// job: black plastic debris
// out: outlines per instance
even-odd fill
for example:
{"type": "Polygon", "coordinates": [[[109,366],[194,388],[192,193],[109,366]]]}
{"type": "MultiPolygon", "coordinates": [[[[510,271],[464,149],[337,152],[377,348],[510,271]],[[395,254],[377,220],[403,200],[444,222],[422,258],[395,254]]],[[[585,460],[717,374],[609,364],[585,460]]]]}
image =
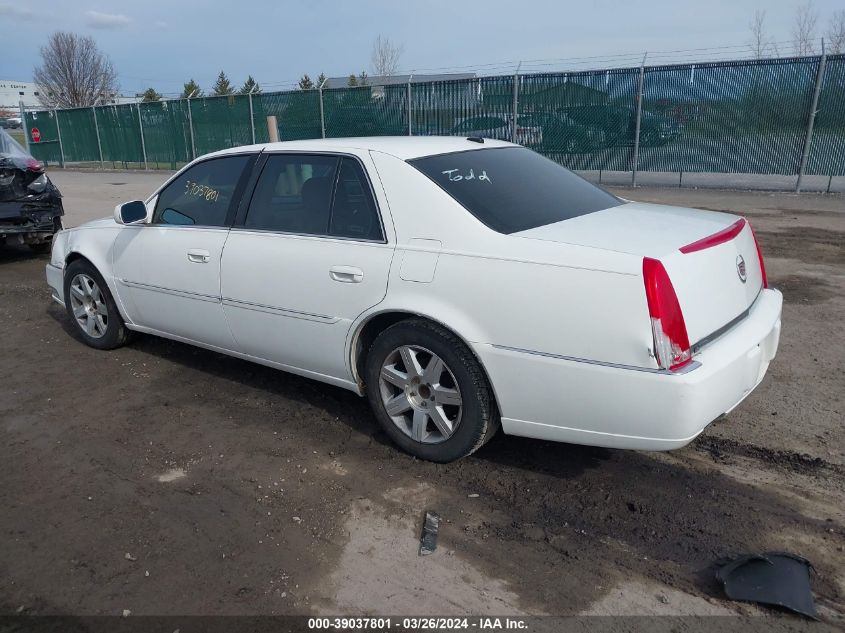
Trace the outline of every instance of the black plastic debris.
{"type": "Polygon", "coordinates": [[[723,584],[726,595],[732,599],[778,606],[813,619],[818,618],[810,586],[810,572],[813,568],[809,561],[794,554],[782,552],[767,552],[762,554],[747,555],[726,564],[717,571],[716,576],[723,584]]]}
{"type": "Polygon", "coordinates": [[[440,516],[433,512],[427,511],[425,517],[421,538],[419,553],[420,557],[432,554],[436,550],[440,520],[440,516]]]}

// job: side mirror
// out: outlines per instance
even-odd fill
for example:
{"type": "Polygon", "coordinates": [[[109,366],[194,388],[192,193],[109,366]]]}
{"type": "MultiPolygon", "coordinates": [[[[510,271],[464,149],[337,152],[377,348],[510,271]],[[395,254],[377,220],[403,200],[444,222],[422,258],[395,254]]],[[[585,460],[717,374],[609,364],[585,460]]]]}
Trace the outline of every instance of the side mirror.
{"type": "Polygon", "coordinates": [[[147,214],[147,209],[145,203],[141,201],[131,201],[116,206],[114,212],[114,218],[117,223],[126,225],[142,223],[146,220],[147,214]]]}

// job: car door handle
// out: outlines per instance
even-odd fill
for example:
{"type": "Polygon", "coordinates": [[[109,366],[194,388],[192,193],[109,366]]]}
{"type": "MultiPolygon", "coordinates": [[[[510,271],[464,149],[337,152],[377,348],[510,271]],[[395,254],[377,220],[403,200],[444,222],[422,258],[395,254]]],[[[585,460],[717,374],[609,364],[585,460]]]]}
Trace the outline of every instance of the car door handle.
{"type": "Polygon", "coordinates": [[[187,256],[189,261],[195,263],[208,263],[210,260],[210,255],[209,251],[204,250],[200,249],[192,249],[187,252],[187,256]]]}
{"type": "Polygon", "coordinates": [[[348,266],[335,266],[330,269],[330,276],[333,280],[344,283],[359,283],[363,281],[364,275],[363,271],[357,268],[348,266]]]}

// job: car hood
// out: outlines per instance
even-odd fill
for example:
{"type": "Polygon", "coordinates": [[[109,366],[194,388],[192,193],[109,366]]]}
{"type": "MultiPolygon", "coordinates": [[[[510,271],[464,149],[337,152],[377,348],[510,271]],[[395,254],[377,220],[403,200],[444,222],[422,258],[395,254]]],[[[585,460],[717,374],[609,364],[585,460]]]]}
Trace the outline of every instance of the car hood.
{"type": "Polygon", "coordinates": [[[111,226],[115,226],[117,224],[112,216],[106,217],[89,221],[75,227],[71,228],[67,230],[75,230],[85,228],[95,228],[111,226]]]}
{"type": "Polygon", "coordinates": [[[516,237],[579,245],[643,256],[656,257],[671,253],[683,245],[688,244],[719,231],[738,219],[738,217],[723,213],[663,205],[634,202],[628,202],[618,206],[555,223],[512,234],[516,237]]]}

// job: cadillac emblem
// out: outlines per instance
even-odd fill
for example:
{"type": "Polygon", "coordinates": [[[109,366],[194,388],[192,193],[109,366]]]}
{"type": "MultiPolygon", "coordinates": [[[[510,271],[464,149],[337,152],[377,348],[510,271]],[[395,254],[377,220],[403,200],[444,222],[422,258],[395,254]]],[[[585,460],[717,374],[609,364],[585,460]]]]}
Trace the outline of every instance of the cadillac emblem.
{"type": "Polygon", "coordinates": [[[746,264],[744,259],[742,255],[738,255],[736,261],[736,267],[738,276],[742,283],[746,283],[747,279],[747,275],[746,264]]]}

